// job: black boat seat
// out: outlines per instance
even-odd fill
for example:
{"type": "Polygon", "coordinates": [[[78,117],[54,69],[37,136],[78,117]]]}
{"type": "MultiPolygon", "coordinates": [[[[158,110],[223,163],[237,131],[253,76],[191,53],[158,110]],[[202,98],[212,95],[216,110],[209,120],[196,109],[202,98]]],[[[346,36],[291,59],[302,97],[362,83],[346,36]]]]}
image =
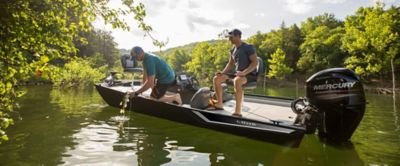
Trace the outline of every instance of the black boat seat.
{"type": "Polygon", "coordinates": [[[257,82],[255,81],[251,82],[249,82],[243,85],[242,87],[245,89],[253,89],[257,87],[257,82]]]}
{"type": "Polygon", "coordinates": [[[124,72],[135,73],[143,72],[143,68],[136,67],[138,66],[136,61],[129,56],[129,55],[126,54],[121,57],[121,63],[124,70],[124,72]]]}
{"type": "MultiPolygon", "coordinates": [[[[258,79],[259,73],[262,73],[263,69],[263,62],[261,58],[259,57],[257,57],[257,62],[258,60],[256,71],[256,76],[258,79]]],[[[245,89],[255,89],[257,86],[257,81],[251,81],[253,82],[248,82],[242,86],[245,89]]],[[[222,84],[226,84],[221,86],[233,85],[233,81],[234,80],[230,79],[226,81],[227,82],[222,84]]]]}

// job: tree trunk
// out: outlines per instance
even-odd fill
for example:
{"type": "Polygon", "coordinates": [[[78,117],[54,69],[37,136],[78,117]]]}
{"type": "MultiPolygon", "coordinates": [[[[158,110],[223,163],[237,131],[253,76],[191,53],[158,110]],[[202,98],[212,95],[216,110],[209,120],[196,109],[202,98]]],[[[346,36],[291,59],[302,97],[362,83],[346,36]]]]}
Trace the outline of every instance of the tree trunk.
{"type": "Polygon", "coordinates": [[[394,60],[392,57],[391,62],[392,75],[392,79],[393,95],[393,106],[396,107],[396,98],[395,83],[395,69],[394,64],[394,60]]]}

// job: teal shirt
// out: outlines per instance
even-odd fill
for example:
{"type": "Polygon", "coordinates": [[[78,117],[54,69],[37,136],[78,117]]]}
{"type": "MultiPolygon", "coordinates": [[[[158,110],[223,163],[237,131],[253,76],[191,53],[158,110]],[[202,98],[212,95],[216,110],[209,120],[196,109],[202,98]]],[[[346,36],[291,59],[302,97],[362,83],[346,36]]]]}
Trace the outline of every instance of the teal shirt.
{"type": "Polygon", "coordinates": [[[173,70],[172,69],[164,60],[157,56],[149,53],[145,53],[143,61],[143,65],[146,71],[147,76],[151,76],[155,75],[155,77],[158,81],[158,83],[167,84],[168,84],[172,83],[175,79],[175,75],[173,70]]]}

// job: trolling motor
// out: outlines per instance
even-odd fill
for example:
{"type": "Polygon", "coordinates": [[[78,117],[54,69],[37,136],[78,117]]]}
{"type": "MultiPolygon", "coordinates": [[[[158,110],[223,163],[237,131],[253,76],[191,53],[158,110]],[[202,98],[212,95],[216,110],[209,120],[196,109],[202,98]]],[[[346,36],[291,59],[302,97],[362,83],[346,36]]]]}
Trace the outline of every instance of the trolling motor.
{"type": "Polygon", "coordinates": [[[321,138],[325,138],[331,141],[340,142],[348,141],[359,124],[364,115],[366,102],[364,91],[360,78],[351,70],[343,68],[334,68],[321,71],[311,76],[306,82],[306,98],[301,98],[292,102],[292,110],[298,115],[294,125],[306,126],[307,133],[314,133],[318,127],[318,133],[321,138]]]}

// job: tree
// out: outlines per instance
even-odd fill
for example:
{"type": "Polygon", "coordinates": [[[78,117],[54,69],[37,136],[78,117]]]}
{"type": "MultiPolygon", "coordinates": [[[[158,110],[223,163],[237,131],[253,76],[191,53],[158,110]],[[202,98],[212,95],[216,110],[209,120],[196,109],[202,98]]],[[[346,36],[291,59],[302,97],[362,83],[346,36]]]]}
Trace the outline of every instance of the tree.
{"type": "Polygon", "coordinates": [[[309,18],[305,21],[301,23],[301,30],[303,34],[303,36],[306,36],[317,28],[321,26],[325,26],[329,28],[329,29],[333,29],[338,27],[342,27],[343,26],[343,22],[335,18],[335,17],[333,14],[325,13],[324,14],[316,16],[312,18],[309,18]]]}
{"type": "Polygon", "coordinates": [[[281,32],[276,30],[272,30],[271,32],[267,33],[265,40],[263,41],[261,47],[260,45],[260,49],[262,49],[267,56],[264,58],[268,59],[271,57],[269,56],[277,50],[275,49],[281,48],[283,41],[282,37],[281,32]]]}
{"type": "Polygon", "coordinates": [[[209,78],[210,81],[212,81],[212,79],[217,71],[222,71],[228,62],[230,57],[230,53],[229,51],[232,47],[231,43],[228,41],[224,40],[220,40],[211,45],[210,53],[211,53],[210,57],[208,62],[210,63],[210,69],[206,71],[209,73],[210,73],[209,78]]]}
{"type": "Polygon", "coordinates": [[[293,24],[288,30],[285,36],[283,36],[286,40],[284,45],[286,49],[285,48],[286,60],[286,64],[288,64],[292,69],[296,69],[296,65],[301,55],[300,50],[300,46],[303,42],[303,38],[301,34],[301,31],[296,24],[293,24]]]}
{"type": "Polygon", "coordinates": [[[343,65],[343,62],[347,54],[341,50],[341,37],[343,36],[344,30],[342,27],[331,29],[326,26],[320,26],[315,29],[308,34],[300,48],[302,55],[297,64],[298,69],[307,73],[313,73],[323,69],[334,67],[339,67],[343,65]]]}
{"type": "Polygon", "coordinates": [[[87,42],[80,42],[79,40],[75,40],[74,43],[78,50],[76,56],[79,57],[91,57],[99,59],[100,63],[96,63],[94,67],[98,67],[107,64],[109,69],[110,68],[114,67],[115,63],[115,61],[119,60],[120,55],[119,54],[119,50],[115,47],[117,47],[117,43],[115,42],[113,37],[110,32],[99,30],[90,30],[92,31],[84,32],[80,32],[79,34],[86,39],[87,42]],[[94,56],[99,56],[97,57],[92,57],[94,56]]]}
{"type": "Polygon", "coordinates": [[[208,42],[202,42],[197,44],[192,53],[192,59],[185,66],[188,72],[193,73],[196,77],[201,79],[203,82],[207,83],[211,82],[215,72],[223,69],[227,63],[229,59],[229,50],[231,46],[228,42],[224,40],[225,41],[218,41],[213,44],[209,44],[208,42]]]}
{"type": "MultiPolygon", "coordinates": [[[[111,23],[114,28],[121,28],[128,31],[130,28],[125,21],[119,19],[120,15],[134,14],[134,18],[138,23],[138,27],[148,34],[153,29],[144,22],[145,12],[144,5],[140,3],[136,4],[131,0],[123,0],[124,9],[113,9],[107,6],[108,0],[87,0],[65,1],[59,0],[55,1],[41,0],[27,0],[25,1],[0,1],[0,9],[2,13],[0,16],[0,34],[1,38],[0,43],[0,114],[0,141],[8,139],[4,131],[12,122],[8,115],[9,112],[14,110],[15,99],[23,94],[16,86],[18,82],[29,78],[36,69],[39,76],[48,62],[56,57],[63,57],[76,54],[77,49],[73,41],[78,40],[85,42],[85,38],[79,36],[79,32],[86,32],[91,30],[90,23],[95,20],[96,16],[101,16],[106,23],[111,23]]],[[[157,44],[163,45],[162,41],[157,44]]]]}
{"type": "Polygon", "coordinates": [[[301,30],[297,27],[296,23],[288,28],[286,26],[284,22],[282,22],[282,23],[279,30],[273,30],[265,35],[264,40],[260,46],[258,51],[260,51],[262,56],[261,55],[262,59],[270,59],[271,54],[272,54],[279,48],[284,52],[286,57],[285,64],[292,68],[296,68],[296,65],[299,58],[301,54],[300,55],[299,47],[303,41],[303,36],[302,38],[301,30]]]}
{"type": "MultiPolygon", "coordinates": [[[[396,12],[389,12],[384,10],[382,4],[378,3],[373,9],[372,7],[366,8],[360,8],[355,15],[346,18],[345,27],[346,32],[343,38],[343,49],[347,51],[350,55],[350,56],[345,62],[346,67],[355,70],[356,73],[362,76],[366,76],[383,72],[387,72],[390,70],[391,62],[398,58],[400,42],[398,27],[398,20],[394,19],[399,15],[399,10],[392,10],[396,12]]],[[[392,70],[394,72],[393,67],[392,70]]]]}
{"type": "Polygon", "coordinates": [[[267,77],[271,78],[275,77],[274,78],[281,80],[284,79],[286,75],[291,73],[293,70],[292,68],[288,67],[285,63],[285,54],[282,49],[278,48],[275,53],[272,54],[270,59],[268,59],[268,60],[270,67],[267,77]]]}
{"type": "Polygon", "coordinates": [[[200,79],[204,79],[206,77],[205,73],[206,63],[208,64],[210,62],[206,61],[206,56],[210,55],[209,50],[210,45],[206,42],[199,42],[195,47],[192,52],[192,60],[185,65],[185,67],[189,73],[190,72],[193,73],[195,76],[196,77],[200,79]]]}
{"type": "Polygon", "coordinates": [[[360,8],[355,15],[347,18],[345,22],[346,33],[343,39],[343,48],[350,53],[350,57],[345,61],[346,67],[353,69],[358,74],[365,76],[372,74],[383,73],[387,73],[390,69],[392,74],[393,102],[395,107],[396,96],[395,87],[395,62],[399,59],[400,35],[399,37],[400,29],[400,25],[399,21],[400,15],[400,8],[391,7],[389,10],[384,10],[384,4],[377,3],[374,8],[360,8]]]}
{"type": "Polygon", "coordinates": [[[188,54],[181,50],[176,49],[166,57],[167,59],[167,63],[173,68],[175,72],[179,73],[180,72],[184,72],[184,65],[192,58],[188,54]]]}

